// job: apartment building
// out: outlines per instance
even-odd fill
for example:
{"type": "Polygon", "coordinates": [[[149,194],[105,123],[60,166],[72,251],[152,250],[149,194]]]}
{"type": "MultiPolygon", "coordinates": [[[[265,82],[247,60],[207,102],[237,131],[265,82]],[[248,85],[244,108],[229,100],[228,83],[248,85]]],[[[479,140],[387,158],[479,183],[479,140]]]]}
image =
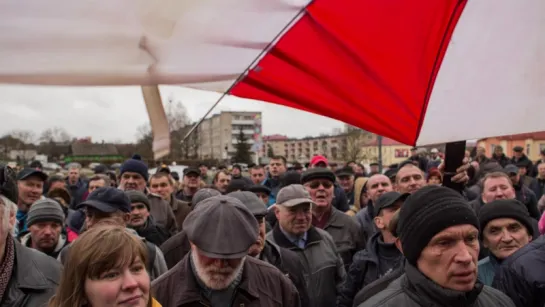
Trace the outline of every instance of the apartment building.
{"type": "Polygon", "coordinates": [[[341,154],[342,147],[346,137],[342,134],[339,135],[326,135],[314,137],[308,137],[300,139],[290,138],[280,135],[272,135],[263,137],[262,156],[268,156],[271,147],[273,155],[283,155],[289,162],[297,161],[303,163],[308,162],[313,156],[318,154],[327,156],[332,161],[339,161],[342,159],[341,154]]]}
{"type": "Polygon", "coordinates": [[[224,111],[204,120],[198,129],[199,143],[199,158],[204,159],[212,159],[225,160],[229,158],[234,154],[236,150],[234,146],[237,142],[237,138],[241,128],[247,138],[250,145],[259,147],[261,140],[261,112],[224,111]]]}

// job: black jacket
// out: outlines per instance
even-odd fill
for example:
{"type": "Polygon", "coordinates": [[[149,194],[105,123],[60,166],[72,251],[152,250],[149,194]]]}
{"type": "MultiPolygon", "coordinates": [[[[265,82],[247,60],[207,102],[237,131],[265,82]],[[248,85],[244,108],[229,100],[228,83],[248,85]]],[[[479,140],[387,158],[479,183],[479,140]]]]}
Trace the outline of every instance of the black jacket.
{"type": "Polygon", "coordinates": [[[496,272],[492,286],[506,294],[511,298],[517,307],[545,307],[545,236],[541,236],[520,249],[509,257],[505,259],[500,267],[496,272]]]}
{"type": "MultiPolygon", "coordinates": [[[[38,251],[25,247],[15,240],[15,264],[10,281],[0,305],[3,307],[46,307],[49,299],[54,295],[60,281],[62,266],[58,261],[38,251]]],[[[8,240],[13,238],[8,235],[8,240]]]]}
{"type": "Polygon", "coordinates": [[[144,238],[148,241],[156,245],[156,246],[160,246],[170,237],[170,233],[161,225],[156,224],[152,216],[150,215],[147,220],[146,224],[138,228],[134,228],[138,235],[144,238]]]}
{"type": "Polygon", "coordinates": [[[356,295],[353,301],[353,306],[358,306],[370,298],[386,289],[391,283],[401,277],[405,273],[405,269],[404,267],[405,261],[400,261],[398,267],[394,268],[392,272],[373,282],[369,284],[359,291],[356,295]]]}
{"type": "Polygon", "coordinates": [[[537,207],[537,199],[535,193],[526,186],[520,183],[514,186],[516,194],[516,199],[523,203],[526,207],[531,217],[539,221],[541,215],[537,207]]]}
{"type": "Polygon", "coordinates": [[[405,274],[391,283],[385,290],[375,295],[358,306],[361,307],[433,307],[437,306],[460,307],[514,307],[513,302],[504,294],[477,281],[473,289],[468,292],[461,292],[443,288],[424,275],[417,268],[407,263],[405,265],[405,274]]]}
{"type": "Polygon", "coordinates": [[[379,241],[382,236],[380,232],[376,232],[367,243],[366,249],[357,252],[354,256],[351,264],[347,272],[347,278],[342,287],[337,302],[337,307],[352,307],[354,298],[359,290],[383,276],[392,272],[394,268],[398,266],[403,259],[402,254],[393,246],[398,257],[386,258],[380,254],[379,241]]]}
{"type": "Polygon", "coordinates": [[[310,304],[303,272],[303,265],[298,255],[294,252],[284,248],[282,248],[266,239],[264,248],[259,257],[259,259],[268,263],[274,266],[290,279],[298,291],[301,303],[301,307],[311,307],[310,304]]]}

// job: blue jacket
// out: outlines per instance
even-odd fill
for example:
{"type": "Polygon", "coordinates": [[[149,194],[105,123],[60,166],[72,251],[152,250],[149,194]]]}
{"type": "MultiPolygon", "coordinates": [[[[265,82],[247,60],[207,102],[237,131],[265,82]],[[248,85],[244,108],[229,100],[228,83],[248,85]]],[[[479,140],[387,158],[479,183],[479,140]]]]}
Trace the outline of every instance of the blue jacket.
{"type": "Polygon", "coordinates": [[[501,291],[511,298],[517,307],[541,307],[545,306],[545,274],[542,273],[545,271],[545,236],[541,236],[523,247],[503,261],[501,265],[496,272],[492,286],[501,291]]]}
{"type": "Polygon", "coordinates": [[[497,269],[500,267],[500,261],[495,256],[491,255],[483,259],[478,262],[478,278],[484,285],[491,286],[497,269]]]}

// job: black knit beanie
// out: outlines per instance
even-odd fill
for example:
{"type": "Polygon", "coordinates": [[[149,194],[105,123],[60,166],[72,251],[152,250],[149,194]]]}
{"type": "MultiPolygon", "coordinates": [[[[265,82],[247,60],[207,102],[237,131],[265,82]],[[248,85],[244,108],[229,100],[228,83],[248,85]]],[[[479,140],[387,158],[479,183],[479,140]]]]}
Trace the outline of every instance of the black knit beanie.
{"type": "MultiPolygon", "coordinates": [[[[484,230],[487,224],[494,219],[503,218],[511,218],[516,220],[523,224],[527,229],[528,233],[534,237],[534,228],[531,222],[531,218],[525,205],[516,199],[502,199],[493,201],[482,206],[479,212],[479,219],[481,230],[484,230]]],[[[481,239],[482,237],[482,231],[481,233],[481,239]]]]}
{"type": "Polygon", "coordinates": [[[440,232],[449,227],[459,225],[472,225],[479,229],[479,221],[476,215],[469,205],[467,201],[457,192],[448,188],[439,186],[426,186],[409,196],[404,203],[399,212],[399,220],[397,228],[397,233],[401,241],[404,255],[411,265],[415,265],[422,251],[433,237],[440,232]]]}

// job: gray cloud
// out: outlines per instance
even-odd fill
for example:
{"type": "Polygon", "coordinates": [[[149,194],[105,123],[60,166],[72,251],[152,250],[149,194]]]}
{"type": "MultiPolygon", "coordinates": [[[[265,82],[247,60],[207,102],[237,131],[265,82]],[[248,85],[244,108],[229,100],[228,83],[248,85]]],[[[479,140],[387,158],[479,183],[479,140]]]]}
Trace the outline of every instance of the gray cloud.
{"type": "MultiPolygon", "coordinates": [[[[80,137],[91,136],[95,141],[102,140],[110,141],[119,140],[130,142],[135,140],[138,126],[148,121],[147,115],[139,87],[41,87],[4,85],[0,87],[0,135],[16,129],[32,130],[38,134],[49,127],[58,126],[65,128],[70,134],[80,137]]],[[[261,111],[263,115],[263,134],[282,134],[294,137],[299,137],[331,133],[334,128],[343,127],[341,122],[302,111],[259,101],[230,97],[226,97],[212,113],[223,111],[261,111]]],[[[198,120],[212,105],[220,94],[206,92],[173,86],[164,86],[160,89],[165,102],[171,97],[182,102],[186,108],[191,119],[198,120]]]]}

